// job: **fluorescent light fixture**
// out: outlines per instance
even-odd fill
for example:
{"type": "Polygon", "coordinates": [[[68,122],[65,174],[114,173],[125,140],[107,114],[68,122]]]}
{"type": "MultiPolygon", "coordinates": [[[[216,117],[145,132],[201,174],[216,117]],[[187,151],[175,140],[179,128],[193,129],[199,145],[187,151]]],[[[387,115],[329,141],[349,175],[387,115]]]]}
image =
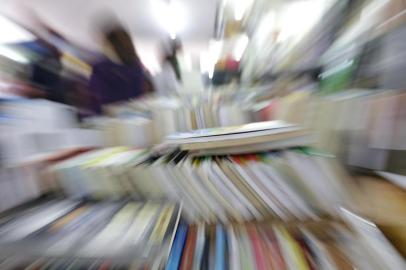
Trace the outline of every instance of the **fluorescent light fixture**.
{"type": "Polygon", "coordinates": [[[202,74],[206,74],[206,72],[211,80],[213,78],[216,61],[214,63],[210,56],[210,53],[208,52],[202,52],[200,56],[200,69],[202,74]]]}
{"type": "Polygon", "coordinates": [[[177,34],[184,28],[185,24],[185,11],[183,7],[178,1],[173,1],[167,2],[163,0],[155,0],[152,2],[153,6],[153,11],[155,15],[157,20],[163,29],[165,29],[172,39],[176,39],[177,34]]]}
{"type": "Polygon", "coordinates": [[[208,73],[210,79],[212,79],[214,74],[215,66],[219,59],[220,59],[223,47],[223,42],[219,40],[211,40],[209,43],[209,47],[208,52],[204,53],[201,54],[200,60],[201,72],[204,73],[208,73]]]}
{"type": "Polygon", "coordinates": [[[34,40],[34,36],[28,31],[6,18],[7,17],[0,16],[0,43],[10,43],[21,42],[25,41],[34,40]]]}
{"type": "Polygon", "coordinates": [[[242,20],[244,14],[249,7],[252,3],[252,0],[233,0],[234,14],[234,19],[238,21],[242,20]]]}
{"type": "Polygon", "coordinates": [[[233,52],[233,56],[236,61],[240,61],[249,42],[249,39],[247,35],[244,34],[240,36],[236,42],[236,44],[233,52]]]}
{"type": "Polygon", "coordinates": [[[273,38],[271,35],[275,29],[275,25],[276,25],[275,21],[276,17],[275,11],[271,10],[267,12],[267,13],[260,21],[259,25],[255,32],[253,37],[253,41],[256,45],[257,47],[262,49],[265,43],[268,43],[268,47],[270,46],[269,41],[273,42],[273,38]]]}
{"type": "Polygon", "coordinates": [[[201,73],[209,73],[209,72],[211,69],[212,63],[210,59],[209,53],[207,52],[202,52],[200,55],[200,67],[201,73]]]}
{"type": "Polygon", "coordinates": [[[220,59],[222,51],[223,46],[223,42],[219,40],[211,40],[209,44],[209,46],[210,60],[215,63],[220,59]]]}
{"type": "Polygon", "coordinates": [[[208,77],[211,79],[212,79],[214,75],[215,65],[211,65],[213,66],[211,67],[208,73],[208,77]]]}
{"type": "Polygon", "coordinates": [[[137,44],[137,50],[139,54],[140,59],[142,63],[146,68],[152,75],[158,74],[161,70],[161,66],[158,59],[156,53],[155,55],[155,50],[153,50],[153,46],[149,43],[143,43],[141,42],[137,44]]]}
{"type": "Polygon", "coordinates": [[[282,42],[290,38],[295,38],[299,39],[309,31],[314,25],[321,16],[326,6],[326,2],[330,2],[325,0],[301,0],[287,4],[286,8],[281,12],[281,31],[277,41],[282,42]]]}
{"type": "Polygon", "coordinates": [[[257,31],[259,35],[264,36],[268,35],[270,31],[271,31],[274,29],[275,25],[275,12],[272,10],[271,10],[263,17],[258,27],[258,29],[257,31]]]}
{"type": "Polygon", "coordinates": [[[209,78],[212,79],[213,77],[216,63],[217,63],[221,56],[223,46],[223,42],[221,41],[211,41],[209,47],[209,59],[210,63],[209,70],[209,78]]]}
{"type": "Polygon", "coordinates": [[[0,46],[0,55],[1,55],[14,61],[25,64],[29,62],[27,58],[17,51],[5,46],[0,46]]]}

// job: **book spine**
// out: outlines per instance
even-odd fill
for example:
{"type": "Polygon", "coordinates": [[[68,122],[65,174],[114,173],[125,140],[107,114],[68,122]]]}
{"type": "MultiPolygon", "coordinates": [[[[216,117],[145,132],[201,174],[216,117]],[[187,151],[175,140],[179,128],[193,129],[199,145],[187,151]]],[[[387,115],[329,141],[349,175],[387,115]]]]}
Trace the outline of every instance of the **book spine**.
{"type": "Polygon", "coordinates": [[[187,226],[183,224],[180,224],[177,231],[174,241],[172,249],[169,256],[168,262],[166,266],[165,270],[178,270],[179,268],[180,263],[185,243],[188,230],[187,226]]]}

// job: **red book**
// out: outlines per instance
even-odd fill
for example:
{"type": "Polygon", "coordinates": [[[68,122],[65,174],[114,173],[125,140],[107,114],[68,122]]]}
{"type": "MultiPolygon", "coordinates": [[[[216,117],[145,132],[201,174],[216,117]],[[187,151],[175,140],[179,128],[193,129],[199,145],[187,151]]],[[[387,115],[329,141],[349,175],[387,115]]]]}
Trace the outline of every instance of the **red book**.
{"type": "Polygon", "coordinates": [[[270,228],[265,231],[267,238],[267,243],[269,255],[272,259],[272,263],[273,269],[283,270],[287,269],[285,261],[276,238],[271,229],[270,228]]]}
{"type": "Polygon", "coordinates": [[[195,225],[191,225],[189,229],[185,246],[184,251],[182,257],[181,264],[179,269],[182,270],[188,270],[192,269],[194,256],[196,246],[197,232],[197,228],[195,225]]]}
{"type": "Polygon", "coordinates": [[[258,270],[266,270],[270,268],[268,267],[265,259],[265,255],[261,245],[261,240],[256,229],[254,225],[249,225],[247,228],[248,234],[250,237],[253,250],[257,267],[258,270]]]}

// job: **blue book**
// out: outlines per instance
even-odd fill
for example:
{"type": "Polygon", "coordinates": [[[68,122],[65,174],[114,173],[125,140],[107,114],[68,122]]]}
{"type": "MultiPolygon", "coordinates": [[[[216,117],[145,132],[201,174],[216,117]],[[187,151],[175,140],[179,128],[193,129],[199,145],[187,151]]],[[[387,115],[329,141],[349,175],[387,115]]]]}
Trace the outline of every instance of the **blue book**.
{"type": "Polygon", "coordinates": [[[188,228],[186,225],[182,224],[181,223],[178,227],[173,244],[168,260],[168,262],[165,269],[168,270],[176,270],[179,268],[182,255],[186,239],[188,228]]]}
{"type": "Polygon", "coordinates": [[[215,269],[218,270],[226,270],[225,254],[226,242],[225,234],[224,230],[221,225],[217,224],[216,227],[216,243],[215,262],[215,269]]]}

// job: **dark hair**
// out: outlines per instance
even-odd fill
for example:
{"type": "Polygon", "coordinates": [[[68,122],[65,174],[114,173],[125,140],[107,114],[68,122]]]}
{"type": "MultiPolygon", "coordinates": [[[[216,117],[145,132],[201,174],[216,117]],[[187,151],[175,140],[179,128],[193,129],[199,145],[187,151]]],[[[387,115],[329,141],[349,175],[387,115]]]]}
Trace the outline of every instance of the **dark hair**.
{"type": "Polygon", "coordinates": [[[135,47],[129,34],[121,25],[117,25],[111,28],[104,32],[105,40],[110,44],[117,55],[121,61],[125,64],[130,65],[135,63],[139,60],[135,50],[135,47]]]}

